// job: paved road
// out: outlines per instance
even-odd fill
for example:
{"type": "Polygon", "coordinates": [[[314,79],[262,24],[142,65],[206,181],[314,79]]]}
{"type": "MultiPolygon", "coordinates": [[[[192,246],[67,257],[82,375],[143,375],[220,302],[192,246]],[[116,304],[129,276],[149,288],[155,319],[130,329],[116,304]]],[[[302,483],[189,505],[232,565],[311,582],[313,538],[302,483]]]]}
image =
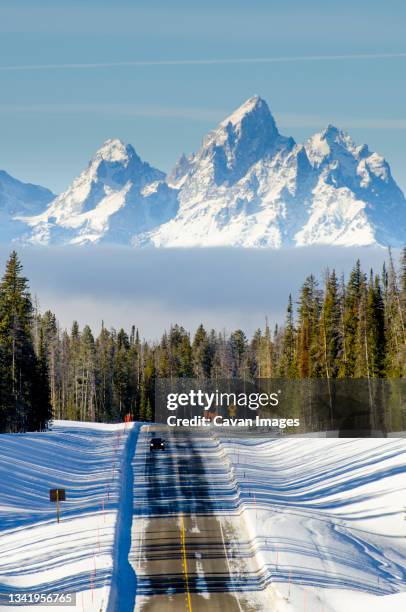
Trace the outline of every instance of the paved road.
{"type": "MultiPolygon", "coordinates": [[[[232,498],[233,491],[226,465],[222,465],[217,453],[217,459],[212,460],[213,469],[208,475],[206,456],[203,461],[203,453],[214,453],[216,446],[214,441],[206,437],[196,437],[183,433],[159,432],[155,430],[144,434],[135,459],[135,489],[132,546],[129,559],[137,575],[137,599],[136,610],[175,612],[209,611],[236,612],[254,609],[237,590],[244,591],[240,571],[238,579],[232,568],[233,559],[229,539],[230,532],[225,519],[216,514],[218,507],[216,490],[232,498]],[[155,435],[162,435],[168,444],[165,452],[149,452],[149,439],[155,435]],[[150,516],[144,519],[148,509],[150,516]]],[[[251,573],[253,568],[253,556],[248,554],[251,573]]]]}

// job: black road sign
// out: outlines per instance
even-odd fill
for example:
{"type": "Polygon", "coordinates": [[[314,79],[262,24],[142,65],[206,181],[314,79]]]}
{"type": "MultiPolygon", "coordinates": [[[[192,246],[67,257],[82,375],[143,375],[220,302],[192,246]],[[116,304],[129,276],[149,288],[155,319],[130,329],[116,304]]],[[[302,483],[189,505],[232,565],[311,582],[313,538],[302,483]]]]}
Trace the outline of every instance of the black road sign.
{"type": "Polygon", "coordinates": [[[64,489],[50,489],[49,493],[50,495],[50,502],[55,502],[66,501],[66,490],[64,489]]]}

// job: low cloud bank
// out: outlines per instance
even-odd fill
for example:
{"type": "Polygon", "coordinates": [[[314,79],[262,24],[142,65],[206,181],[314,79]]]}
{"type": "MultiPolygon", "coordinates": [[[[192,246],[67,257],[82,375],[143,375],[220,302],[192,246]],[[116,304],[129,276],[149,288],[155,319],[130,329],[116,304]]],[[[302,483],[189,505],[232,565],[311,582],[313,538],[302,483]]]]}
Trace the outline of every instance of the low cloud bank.
{"type": "MultiPolygon", "coordinates": [[[[205,326],[228,331],[240,327],[250,334],[264,323],[267,316],[271,325],[282,322],[289,293],[296,299],[301,285],[307,275],[313,273],[322,282],[323,272],[328,268],[347,275],[358,257],[365,271],[371,268],[379,272],[388,252],[380,248],[311,247],[276,250],[262,250],[230,248],[200,249],[135,249],[120,247],[97,246],[93,247],[75,247],[23,248],[17,249],[22,260],[25,274],[29,279],[32,292],[38,297],[41,310],[49,308],[55,312],[62,326],[69,328],[73,320],[78,320],[81,326],[88,323],[97,333],[103,320],[106,326],[129,328],[134,323],[144,338],[155,339],[173,323],[177,322],[192,331],[202,322],[205,326]]],[[[0,252],[3,268],[10,249],[2,246],[0,252]]],[[[394,258],[398,260],[398,252],[394,251],[394,258]]]]}

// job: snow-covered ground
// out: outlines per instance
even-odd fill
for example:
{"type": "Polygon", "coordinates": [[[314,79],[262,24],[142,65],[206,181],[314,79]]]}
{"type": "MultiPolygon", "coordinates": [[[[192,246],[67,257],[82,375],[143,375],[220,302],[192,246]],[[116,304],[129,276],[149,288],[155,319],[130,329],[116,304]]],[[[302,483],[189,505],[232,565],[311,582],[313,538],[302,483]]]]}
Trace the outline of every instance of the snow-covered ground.
{"type": "Polygon", "coordinates": [[[104,610],[109,596],[114,553],[116,548],[114,538],[121,484],[123,452],[128,437],[123,425],[107,425],[58,421],[49,432],[0,436],[0,593],[4,595],[0,605],[0,610],[8,609],[8,594],[12,593],[73,591],[77,593],[76,608],[34,606],[33,610],[75,609],[84,612],[104,610]],[[56,505],[49,502],[49,488],[66,488],[67,501],[61,503],[61,523],[56,523],[56,505]]]}
{"type": "MultiPolygon", "coordinates": [[[[296,611],[329,612],[403,612],[406,607],[406,441],[401,439],[369,439],[353,440],[331,439],[289,439],[271,441],[255,440],[221,440],[221,446],[232,471],[239,502],[253,549],[263,573],[263,582],[268,585],[264,593],[252,593],[251,599],[261,608],[272,590],[272,612],[296,611]]],[[[237,519],[229,514],[228,521],[230,528],[237,519]]]]}
{"type": "MultiPolygon", "coordinates": [[[[181,502],[161,509],[164,514],[179,506],[186,513],[204,513],[209,509],[220,517],[231,576],[224,583],[240,593],[240,601],[251,609],[281,612],[404,612],[406,606],[406,439],[395,438],[350,440],[309,438],[261,439],[219,439],[207,436],[193,439],[200,476],[204,473],[208,481],[204,498],[189,496],[176,483],[181,475],[172,475],[174,486],[167,486],[166,494],[181,502]]],[[[133,544],[140,560],[144,554],[142,533],[151,513],[158,511],[160,497],[153,508],[145,495],[145,454],[150,434],[145,427],[135,453],[139,426],[126,430],[123,425],[100,425],[59,421],[47,434],[0,435],[0,591],[3,595],[0,611],[10,609],[6,602],[8,593],[73,591],[77,593],[76,610],[83,612],[116,610],[119,601],[137,587],[137,578],[130,566],[131,526],[133,521],[133,544]],[[49,488],[66,488],[67,501],[62,503],[62,521],[56,523],[55,506],[49,502],[49,488]]],[[[177,449],[179,466],[185,457],[177,449]]],[[[51,609],[35,605],[35,611],[51,609]]],[[[142,599],[138,593],[137,606],[141,605],[142,599]]]]}

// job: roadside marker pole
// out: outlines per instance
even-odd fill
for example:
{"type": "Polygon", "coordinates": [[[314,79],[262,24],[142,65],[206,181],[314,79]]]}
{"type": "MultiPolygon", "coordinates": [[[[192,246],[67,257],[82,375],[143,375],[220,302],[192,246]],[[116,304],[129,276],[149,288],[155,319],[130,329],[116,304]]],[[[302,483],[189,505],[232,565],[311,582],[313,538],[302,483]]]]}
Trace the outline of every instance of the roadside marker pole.
{"type": "Polygon", "coordinates": [[[91,594],[92,604],[94,600],[94,585],[93,570],[91,570],[90,575],[90,584],[91,594]]]}
{"type": "Polygon", "coordinates": [[[94,593],[96,574],[96,558],[94,553],[94,569],[92,569],[91,574],[91,585],[92,603],[94,600],[94,593]]]}
{"type": "Polygon", "coordinates": [[[57,490],[56,495],[56,506],[57,518],[57,522],[60,523],[60,511],[59,494],[59,490],[57,490]]]}

